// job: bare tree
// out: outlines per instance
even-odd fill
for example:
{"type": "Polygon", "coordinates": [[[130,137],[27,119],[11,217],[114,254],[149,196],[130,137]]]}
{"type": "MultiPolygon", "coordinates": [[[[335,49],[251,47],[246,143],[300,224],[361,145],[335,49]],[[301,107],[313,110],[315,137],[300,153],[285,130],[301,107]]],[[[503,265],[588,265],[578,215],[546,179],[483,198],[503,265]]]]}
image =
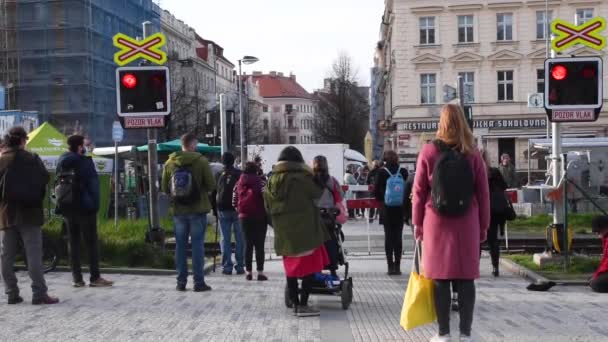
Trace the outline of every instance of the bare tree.
{"type": "Polygon", "coordinates": [[[368,87],[358,87],[356,72],[353,66],[351,57],[345,53],[341,53],[333,64],[330,79],[326,80],[326,85],[324,89],[315,93],[320,108],[315,115],[313,130],[316,141],[320,143],[342,143],[347,144],[353,149],[363,152],[364,146],[364,138],[368,128],[369,112],[368,87]]]}
{"type": "Polygon", "coordinates": [[[265,128],[264,121],[262,114],[261,105],[253,101],[249,101],[245,124],[245,129],[246,143],[249,145],[260,144],[264,144],[264,138],[268,136],[268,132],[265,128]]]}

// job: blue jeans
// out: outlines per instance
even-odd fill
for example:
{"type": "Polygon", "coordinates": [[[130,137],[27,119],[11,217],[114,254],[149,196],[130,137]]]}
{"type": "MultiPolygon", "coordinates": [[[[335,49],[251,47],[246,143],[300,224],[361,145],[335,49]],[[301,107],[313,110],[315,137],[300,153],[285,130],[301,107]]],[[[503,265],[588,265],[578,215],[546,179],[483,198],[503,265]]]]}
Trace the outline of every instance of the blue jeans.
{"type": "Polygon", "coordinates": [[[244,271],[244,247],[243,234],[239,222],[237,211],[219,211],[219,218],[222,235],[222,242],[221,246],[223,271],[226,273],[230,272],[231,273],[234,267],[239,273],[244,271]],[[234,233],[236,246],[235,251],[236,266],[234,266],[231,256],[232,252],[231,247],[231,236],[233,231],[234,233]]]}
{"type": "Polygon", "coordinates": [[[188,276],[187,253],[188,238],[191,237],[192,253],[192,267],[194,282],[195,286],[204,284],[204,273],[203,269],[204,261],[204,240],[207,223],[207,218],[206,214],[193,214],[191,215],[181,215],[173,217],[176,243],[175,257],[176,261],[177,279],[178,284],[186,285],[188,276]]]}

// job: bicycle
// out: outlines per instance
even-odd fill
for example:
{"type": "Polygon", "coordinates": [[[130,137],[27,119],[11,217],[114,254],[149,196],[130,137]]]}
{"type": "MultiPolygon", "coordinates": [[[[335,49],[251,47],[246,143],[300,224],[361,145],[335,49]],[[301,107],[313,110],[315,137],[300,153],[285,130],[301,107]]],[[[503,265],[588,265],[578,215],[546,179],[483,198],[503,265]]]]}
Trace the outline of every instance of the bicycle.
{"type": "MultiPolygon", "coordinates": [[[[42,264],[44,274],[51,272],[55,270],[59,262],[58,251],[57,247],[47,234],[45,234],[43,229],[42,233],[43,257],[42,264]]],[[[27,260],[23,241],[21,238],[18,240],[18,244],[17,257],[21,256],[22,263],[18,262],[15,264],[14,269],[16,271],[28,271],[27,260]]]]}

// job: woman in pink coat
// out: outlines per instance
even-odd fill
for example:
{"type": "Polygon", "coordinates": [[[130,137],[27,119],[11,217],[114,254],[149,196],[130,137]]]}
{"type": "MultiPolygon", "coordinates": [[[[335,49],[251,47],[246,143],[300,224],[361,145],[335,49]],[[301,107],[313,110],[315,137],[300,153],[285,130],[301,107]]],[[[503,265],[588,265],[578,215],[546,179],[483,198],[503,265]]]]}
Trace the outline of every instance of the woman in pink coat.
{"type": "Polygon", "coordinates": [[[413,190],[413,222],[417,239],[422,241],[422,264],[425,277],[435,281],[435,304],[440,332],[430,341],[450,341],[450,329],[449,320],[451,301],[450,295],[452,282],[458,289],[458,298],[460,309],[460,341],[470,341],[472,323],[475,300],[475,289],[474,280],[479,278],[479,259],[480,243],[486,240],[487,230],[490,223],[489,193],[486,167],[475,145],[474,137],[464,118],[462,110],[457,105],[447,105],[442,108],[436,142],[424,145],[419,155],[413,190]],[[440,142],[462,154],[470,164],[473,181],[472,198],[468,207],[463,215],[451,216],[442,216],[434,207],[431,196],[431,190],[434,168],[441,155],[438,144],[440,142]]]}

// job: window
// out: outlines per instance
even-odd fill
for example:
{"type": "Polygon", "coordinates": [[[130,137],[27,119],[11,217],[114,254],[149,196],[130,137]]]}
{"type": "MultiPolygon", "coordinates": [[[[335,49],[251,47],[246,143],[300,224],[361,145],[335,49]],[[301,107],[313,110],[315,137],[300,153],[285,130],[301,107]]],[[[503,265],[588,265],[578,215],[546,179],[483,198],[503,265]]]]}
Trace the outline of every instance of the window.
{"type": "Polygon", "coordinates": [[[553,15],[553,11],[544,12],[546,11],[536,11],[536,39],[547,39],[550,35],[550,22],[553,15]]]}
{"type": "Polygon", "coordinates": [[[289,144],[296,144],[297,142],[297,137],[295,136],[289,136],[289,144]]]}
{"type": "Polygon", "coordinates": [[[262,110],[263,110],[264,113],[267,113],[269,109],[268,106],[269,105],[264,105],[262,110]]]}
{"type": "Polygon", "coordinates": [[[264,119],[263,122],[263,128],[264,130],[268,130],[269,128],[269,121],[268,119],[264,119]]]}
{"type": "Polygon", "coordinates": [[[421,74],[421,104],[432,104],[436,103],[436,74],[421,74]]]}
{"type": "Polygon", "coordinates": [[[288,128],[294,128],[293,119],[294,118],[288,118],[287,124],[288,122],[288,128]]]}
{"type": "Polygon", "coordinates": [[[509,41],[513,40],[513,34],[512,36],[513,26],[513,13],[498,13],[497,16],[497,41],[509,41]]]}
{"type": "Polygon", "coordinates": [[[594,10],[591,8],[588,8],[584,9],[577,9],[576,12],[576,25],[581,25],[592,19],[594,10]]]}
{"type": "Polygon", "coordinates": [[[458,17],[458,43],[468,43],[474,41],[473,36],[474,31],[473,30],[473,15],[462,15],[458,17]]]}
{"type": "Polygon", "coordinates": [[[498,71],[498,101],[513,101],[513,71],[498,71]]]}
{"type": "Polygon", "coordinates": [[[462,72],[457,75],[463,79],[464,89],[464,102],[467,103],[474,103],[475,96],[474,95],[474,72],[462,72]]]}
{"type": "Polygon", "coordinates": [[[538,69],[536,70],[537,78],[537,93],[544,93],[545,89],[545,82],[544,78],[545,76],[544,69],[538,69]]]}
{"type": "Polygon", "coordinates": [[[286,114],[291,114],[293,111],[293,105],[291,104],[286,104],[285,106],[285,110],[286,114]]]}
{"type": "Polygon", "coordinates": [[[420,27],[420,44],[423,45],[431,44],[435,44],[435,17],[422,17],[419,19],[420,27]]]}

